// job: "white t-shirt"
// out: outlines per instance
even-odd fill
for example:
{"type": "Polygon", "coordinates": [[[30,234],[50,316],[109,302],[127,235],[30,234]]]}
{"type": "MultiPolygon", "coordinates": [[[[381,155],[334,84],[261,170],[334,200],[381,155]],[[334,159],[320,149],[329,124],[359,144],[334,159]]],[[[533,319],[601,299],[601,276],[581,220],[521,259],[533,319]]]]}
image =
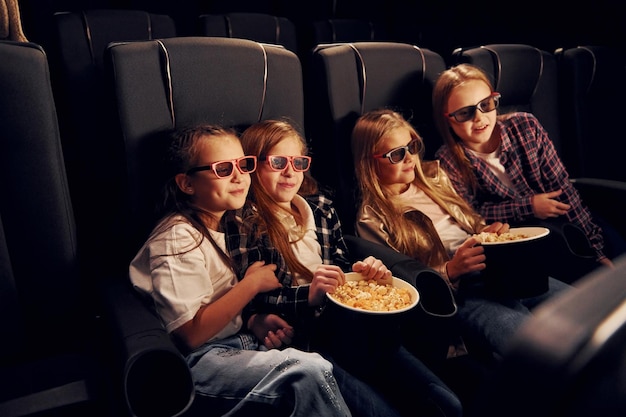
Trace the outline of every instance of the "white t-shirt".
{"type": "Polygon", "coordinates": [[[492,172],[496,175],[498,179],[512,189],[515,188],[499,159],[500,151],[500,146],[493,152],[491,153],[483,153],[468,149],[472,154],[485,161],[488,166],[492,172]]]}
{"type": "Polygon", "coordinates": [[[458,248],[470,235],[461,228],[453,217],[452,217],[419,188],[412,183],[407,190],[394,198],[399,203],[406,207],[410,207],[420,211],[430,218],[444,246],[448,251],[452,255],[458,248]]]}
{"type": "MultiPolygon", "coordinates": [[[[131,263],[129,270],[131,281],[135,288],[151,297],[157,312],[169,333],[193,318],[200,308],[218,299],[237,283],[236,275],[221,259],[212,244],[205,237],[200,245],[196,247],[197,240],[202,234],[186,222],[175,224],[159,235],[146,242],[131,263]]],[[[224,338],[238,332],[242,326],[241,314],[239,314],[211,340],[224,338]]],[[[225,237],[223,233],[210,230],[210,234],[220,247],[225,251],[225,237]]]]}
{"type": "MultiPolygon", "coordinates": [[[[297,225],[294,216],[285,214],[281,221],[289,231],[289,237],[291,242],[291,247],[295,255],[303,265],[313,272],[323,263],[321,255],[321,247],[317,239],[315,223],[312,210],[310,206],[303,197],[296,195],[292,201],[293,205],[297,208],[303,219],[303,227],[297,225]],[[297,239],[303,234],[302,239],[297,239]]],[[[295,283],[298,285],[304,285],[311,283],[304,279],[295,273],[295,283]]]]}

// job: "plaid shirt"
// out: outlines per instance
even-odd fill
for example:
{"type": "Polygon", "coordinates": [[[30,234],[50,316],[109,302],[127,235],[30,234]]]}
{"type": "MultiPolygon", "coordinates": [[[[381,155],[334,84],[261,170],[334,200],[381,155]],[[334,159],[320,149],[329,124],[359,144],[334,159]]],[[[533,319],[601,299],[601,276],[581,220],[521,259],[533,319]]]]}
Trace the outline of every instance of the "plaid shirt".
{"type": "Polygon", "coordinates": [[[456,166],[449,148],[444,145],[436,153],[442,167],[448,172],[456,190],[462,196],[489,222],[502,221],[513,224],[534,218],[531,202],[533,195],[562,189],[563,193],[557,199],[572,206],[566,215],[568,221],[577,225],[585,232],[599,258],[604,257],[603,252],[604,243],[600,228],[593,222],[590,211],[583,203],[579,194],[569,180],[569,176],[546,132],[534,115],[527,113],[514,113],[497,121],[501,134],[501,152],[499,158],[515,188],[510,188],[496,177],[485,161],[467,150],[465,154],[475,171],[478,181],[478,188],[475,194],[461,179],[461,175],[456,166]]]}
{"type": "MultiPolygon", "coordinates": [[[[255,240],[256,225],[252,224],[248,225],[252,230],[244,226],[241,220],[247,218],[257,210],[248,203],[243,209],[237,212],[229,212],[225,217],[224,227],[226,232],[227,248],[236,268],[239,278],[243,279],[246,270],[253,263],[260,260],[278,265],[275,274],[283,286],[276,290],[257,295],[248,308],[248,313],[261,312],[274,313],[285,317],[288,322],[293,323],[313,314],[314,310],[308,304],[309,285],[292,286],[293,278],[282,255],[278,251],[270,242],[267,233],[255,240]]],[[[351,265],[347,258],[347,247],[341,229],[340,221],[331,201],[322,195],[317,195],[304,198],[312,208],[316,229],[317,239],[321,247],[321,256],[324,264],[331,264],[339,266],[343,271],[348,271],[351,265]]]]}

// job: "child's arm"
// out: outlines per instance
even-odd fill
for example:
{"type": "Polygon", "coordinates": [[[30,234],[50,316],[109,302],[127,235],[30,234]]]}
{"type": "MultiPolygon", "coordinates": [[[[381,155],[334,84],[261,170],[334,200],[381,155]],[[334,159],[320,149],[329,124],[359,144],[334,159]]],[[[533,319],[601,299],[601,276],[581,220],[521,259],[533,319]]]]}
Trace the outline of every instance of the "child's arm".
{"type": "Polygon", "coordinates": [[[274,273],[275,265],[265,265],[261,262],[256,262],[247,269],[245,279],[239,282],[219,299],[210,304],[204,306],[197,311],[193,319],[178,327],[173,333],[187,346],[191,349],[195,349],[214,336],[221,330],[241,312],[247,303],[251,301],[256,294],[280,287],[279,283],[274,273]]]}

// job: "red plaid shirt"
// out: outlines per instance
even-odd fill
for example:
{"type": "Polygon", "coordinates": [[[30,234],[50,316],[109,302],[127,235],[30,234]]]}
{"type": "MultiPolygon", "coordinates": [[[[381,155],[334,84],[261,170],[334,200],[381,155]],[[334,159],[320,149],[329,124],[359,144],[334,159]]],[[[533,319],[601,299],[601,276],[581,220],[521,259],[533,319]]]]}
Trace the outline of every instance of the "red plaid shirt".
{"type": "Polygon", "coordinates": [[[572,206],[566,215],[568,220],[582,228],[596,251],[598,258],[603,257],[604,242],[601,229],[593,221],[589,209],[584,205],[578,192],[569,180],[569,175],[559,157],[555,148],[546,131],[531,113],[513,113],[497,121],[501,134],[501,145],[499,159],[514,187],[511,188],[498,179],[484,160],[466,150],[465,154],[473,167],[478,180],[478,188],[475,192],[466,186],[447,146],[443,146],[436,152],[436,158],[440,159],[441,166],[447,171],[455,188],[488,222],[500,221],[513,224],[532,219],[533,215],[531,200],[533,195],[562,189],[563,193],[557,199],[572,206]]]}

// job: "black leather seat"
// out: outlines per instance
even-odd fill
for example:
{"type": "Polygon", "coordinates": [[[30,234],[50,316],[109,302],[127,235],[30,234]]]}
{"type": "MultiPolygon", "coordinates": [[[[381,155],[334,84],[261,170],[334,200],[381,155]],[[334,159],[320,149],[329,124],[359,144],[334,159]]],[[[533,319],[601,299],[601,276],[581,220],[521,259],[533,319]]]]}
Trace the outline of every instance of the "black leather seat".
{"type": "Polygon", "coordinates": [[[621,98],[626,94],[626,85],[620,81],[626,76],[626,56],[623,49],[612,46],[589,45],[556,50],[558,68],[561,115],[561,126],[563,137],[567,139],[567,148],[572,149],[570,161],[576,177],[601,178],[619,181],[626,181],[626,171],[622,165],[622,158],[619,152],[611,152],[620,137],[624,137],[613,123],[607,123],[607,113],[618,113],[622,102],[621,98]]]}
{"type": "Polygon", "coordinates": [[[327,43],[350,42],[363,42],[381,40],[387,40],[385,36],[385,31],[371,20],[354,18],[332,18],[328,19],[318,20],[312,22],[312,40],[313,46],[327,43]]]}
{"type": "Polygon", "coordinates": [[[234,13],[214,14],[204,14],[199,17],[199,35],[206,36],[237,38],[247,39],[259,42],[280,45],[297,54],[299,47],[295,24],[285,17],[272,15],[263,13],[255,13],[233,12],[234,13]]]}
{"type": "Polygon", "coordinates": [[[398,110],[408,118],[425,140],[427,154],[434,154],[440,143],[432,119],[431,93],[434,82],[445,67],[444,59],[435,52],[408,44],[385,42],[357,42],[351,43],[320,45],[313,52],[308,85],[307,127],[316,162],[312,166],[313,174],[321,182],[335,191],[334,199],[346,233],[353,233],[356,214],[356,181],[350,141],[353,126],[359,116],[372,109],[388,107],[398,110]]]}
{"type": "MultiPolygon", "coordinates": [[[[185,410],[193,397],[191,377],[186,364],[165,333],[160,322],[148,313],[122,276],[100,281],[82,263],[90,261],[82,257],[66,173],[47,59],[41,47],[31,43],[0,42],[0,183],[4,192],[0,204],[0,312],[6,320],[0,358],[0,413],[3,417],[34,416],[173,416],[185,410]],[[174,386],[169,382],[172,374],[178,377],[174,386]]],[[[106,254],[111,261],[124,256],[113,244],[106,254]]]]}
{"type": "Polygon", "coordinates": [[[97,9],[71,12],[59,12],[53,15],[54,28],[53,47],[49,52],[54,92],[58,110],[62,141],[79,234],[81,238],[83,256],[90,256],[91,265],[98,265],[90,273],[97,274],[125,270],[128,265],[115,265],[106,255],[108,251],[123,235],[124,224],[120,223],[124,182],[123,141],[114,127],[116,118],[110,90],[106,88],[103,72],[103,61],[105,48],[111,41],[133,41],[176,36],[175,22],[171,17],[137,10],[97,9]]]}
{"type": "Polygon", "coordinates": [[[98,319],[99,303],[87,279],[80,275],[75,223],[66,178],[46,54],[37,44],[0,41],[0,181],[3,196],[0,200],[0,311],[5,323],[0,351],[0,415],[7,417],[27,416],[53,412],[69,416],[81,415],[108,416],[113,404],[106,391],[109,379],[100,359],[100,347],[106,349],[100,334],[102,323],[98,319]]]}
{"type": "Polygon", "coordinates": [[[621,99],[626,93],[626,85],[620,81],[626,74],[626,56],[623,49],[617,46],[594,45],[560,49],[555,51],[559,73],[559,83],[561,126],[564,142],[564,148],[568,149],[569,161],[576,173],[573,180],[585,199],[589,201],[603,202],[605,204],[594,204],[594,209],[604,217],[626,238],[626,220],[623,215],[626,204],[626,177],[621,152],[610,151],[617,149],[616,145],[621,139],[619,131],[614,124],[608,122],[607,114],[617,114],[621,105],[621,99]]]}

